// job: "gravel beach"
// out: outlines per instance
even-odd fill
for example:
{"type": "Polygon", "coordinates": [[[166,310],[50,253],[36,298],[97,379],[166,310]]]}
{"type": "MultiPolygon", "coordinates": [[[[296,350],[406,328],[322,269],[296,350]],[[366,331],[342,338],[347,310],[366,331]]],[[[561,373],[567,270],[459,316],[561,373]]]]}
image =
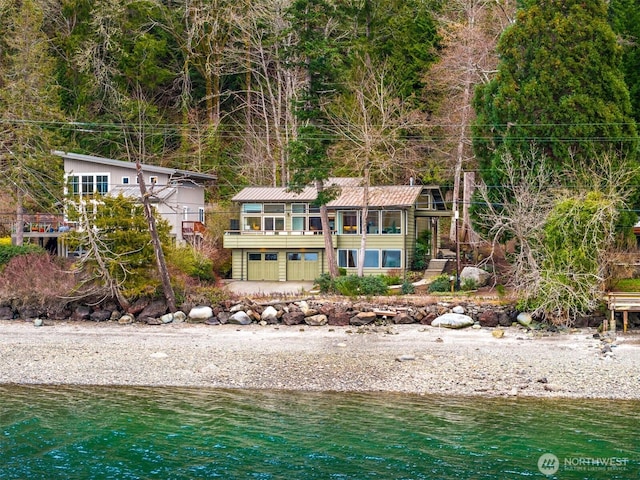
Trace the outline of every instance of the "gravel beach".
{"type": "Polygon", "coordinates": [[[583,398],[640,399],[640,335],[636,333],[619,334],[611,346],[594,337],[595,329],[581,329],[566,333],[534,335],[518,327],[505,328],[503,338],[496,338],[491,328],[454,330],[418,325],[397,325],[362,328],[290,326],[171,324],[159,326],[79,322],[49,322],[39,328],[27,321],[0,321],[0,384],[45,384],[163,386],[331,391],[377,391],[448,395],[560,397],[583,398]]]}

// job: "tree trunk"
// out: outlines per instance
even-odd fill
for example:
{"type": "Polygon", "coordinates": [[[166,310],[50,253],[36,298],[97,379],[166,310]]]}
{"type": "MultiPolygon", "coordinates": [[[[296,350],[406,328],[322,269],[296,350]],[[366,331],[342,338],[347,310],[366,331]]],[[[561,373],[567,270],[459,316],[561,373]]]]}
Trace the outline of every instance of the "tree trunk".
{"type": "Polygon", "coordinates": [[[358,276],[363,278],[364,272],[364,266],[366,250],[367,234],[367,223],[369,199],[369,185],[370,181],[369,174],[369,168],[365,167],[363,191],[363,202],[361,222],[361,241],[358,259],[358,276]]]}
{"type": "Polygon", "coordinates": [[[24,233],[24,213],[23,209],[22,192],[18,186],[16,193],[16,230],[15,241],[17,246],[23,245],[24,233]]]}
{"type": "MultiPolygon", "coordinates": [[[[327,258],[328,267],[331,278],[336,278],[339,274],[333,245],[332,234],[330,226],[327,206],[323,204],[320,207],[320,212],[324,241],[326,258],[327,258]]],[[[322,193],[324,189],[323,181],[316,179],[315,184],[318,194],[322,193]]]]}
{"type": "Polygon", "coordinates": [[[145,216],[148,223],[159,272],[167,305],[171,313],[175,313],[177,310],[175,296],[170,280],[161,243],[157,232],[155,219],[150,202],[145,183],[140,161],[136,161],[136,169],[145,216]]]}

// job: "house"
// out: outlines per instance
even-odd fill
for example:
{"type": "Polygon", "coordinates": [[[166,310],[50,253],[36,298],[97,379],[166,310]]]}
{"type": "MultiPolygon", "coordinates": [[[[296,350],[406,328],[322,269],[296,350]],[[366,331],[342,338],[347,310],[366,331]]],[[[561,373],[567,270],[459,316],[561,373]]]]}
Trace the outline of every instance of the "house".
{"type": "MultiPolygon", "coordinates": [[[[141,165],[146,186],[152,203],[159,215],[171,224],[171,234],[177,243],[197,243],[204,233],[205,213],[205,186],[217,180],[214,175],[198,173],[190,171],[147,165],[141,165]]],[[[141,196],[137,178],[136,163],[81,154],[55,151],[54,154],[62,157],[64,162],[65,194],[79,198],[93,196],[97,194],[108,195],[123,195],[140,201],[141,196]]]]}
{"type": "MultiPolygon", "coordinates": [[[[224,247],[232,250],[232,278],[239,280],[274,280],[278,281],[313,280],[328,269],[319,211],[313,203],[317,196],[316,188],[309,186],[299,193],[276,187],[246,187],[232,198],[240,206],[240,218],[232,221],[231,230],[225,232],[224,247]]],[[[335,178],[326,183],[340,188],[337,197],[327,204],[336,258],[339,266],[352,273],[356,272],[362,230],[366,229],[367,235],[364,273],[368,275],[387,273],[391,270],[404,271],[411,266],[418,236],[425,230],[431,232],[431,251],[436,252],[440,218],[451,216],[451,212],[446,210],[440,188],[436,186],[406,185],[369,187],[369,211],[366,225],[360,221],[365,190],[358,178],[335,178]]]]}

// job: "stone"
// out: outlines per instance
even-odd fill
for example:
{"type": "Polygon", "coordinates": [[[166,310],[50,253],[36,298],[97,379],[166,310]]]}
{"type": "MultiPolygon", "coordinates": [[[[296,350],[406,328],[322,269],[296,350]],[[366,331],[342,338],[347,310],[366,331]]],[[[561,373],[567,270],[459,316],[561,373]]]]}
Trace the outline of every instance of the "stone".
{"type": "Polygon", "coordinates": [[[325,314],[317,314],[311,316],[305,317],[304,321],[307,325],[312,326],[322,326],[326,325],[328,320],[325,314]]]}
{"type": "Polygon", "coordinates": [[[481,287],[486,285],[488,281],[491,277],[491,274],[479,268],[470,266],[465,266],[460,274],[460,281],[462,285],[467,280],[474,282],[477,287],[481,287]]]}
{"type": "Polygon", "coordinates": [[[350,319],[350,324],[356,326],[362,326],[370,324],[376,320],[377,316],[374,312],[360,312],[350,319]]]}
{"type": "Polygon", "coordinates": [[[161,325],[163,324],[161,320],[159,318],[155,317],[151,317],[141,318],[139,316],[139,319],[149,325],[161,325]]]}
{"type": "Polygon", "coordinates": [[[412,316],[405,312],[401,312],[394,316],[392,320],[394,324],[411,324],[415,322],[414,318],[412,316]]]}
{"type": "Polygon", "coordinates": [[[298,325],[304,322],[305,316],[302,311],[296,310],[297,311],[292,311],[285,313],[282,317],[282,322],[286,325],[298,325]]]}
{"type": "Polygon", "coordinates": [[[481,326],[486,327],[495,327],[499,325],[499,319],[498,314],[494,311],[490,310],[486,310],[478,315],[478,321],[481,326]]]}
{"type": "Polygon", "coordinates": [[[0,320],[12,320],[14,317],[13,309],[11,307],[7,306],[4,306],[0,307],[0,320]]]}
{"type": "Polygon", "coordinates": [[[505,333],[504,330],[500,329],[496,329],[492,331],[492,336],[496,338],[503,338],[505,333]]]}
{"type": "Polygon", "coordinates": [[[121,324],[131,324],[134,322],[134,318],[133,315],[129,314],[124,314],[118,319],[118,323],[121,324]]]}
{"type": "Polygon", "coordinates": [[[236,325],[248,325],[252,323],[252,319],[246,312],[242,311],[238,311],[233,314],[229,317],[228,323],[236,325]]]}
{"type": "Polygon", "coordinates": [[[109,320],[111,316],[111,312],[107,310],[96,310],[90,314],[90,320],[98,322],[103,321],[109,320]]]}
{"type": "Polygon", "coordinates": [[[117,321],[121,318],[122,314],[119,310],[113,310],[111,313],[110,319],[108,320],[113,321],[117,321]]]}
{"type": "Polygon", "coordinates": [[[243,304],[237,304],[228,309],[231,314],[241,311],[244,311],[247,307],[243,304]]]}
{"type": "Polygon", "coordinates": [[[522,312],[517,315],[516,319],[519,324],[523,326],[528,327],[530,326],[533,320],[532,316],[528,313],[522,312]]]}
{"type": "Polygon", "coordinates": [[[187,316],[183,311],[179,310],[173,314],[173,323],[182,323],[186,321],[187,317],[187,316]]]}
{"type": "Polygon", "coordinates": [[[138,316],[142,318],[151,317],[160,317],[166,313],[168,308],[165,301],[161,299],[158,299],[151,302],[140,312],[138,316]]]}
{"type": "Polygon", "coordinates": [[[221,311],[223,312],[218,313],[216,317],[219,323],[222,324],[227,324],[231,315],[229,312],[221,311]]]}
{"type": "Polygon", "coordinates": [[[456,306],[452,308],[452,313],[460,314],[464,314],[466,313],[465,308],[459,305],[456,305],[456,306]]]}
{"type": "Polygon", "coordinates": [[[397,356],[395,360],[398,362],[412,361],[416,359],[417,358],[413,355],[407,354],[397,356]]]}
{"type": "Polygon", "coordinates": [[[218,317],[212,317],[204,321],[204,324],[209,325],[220,325],[220,321],[219,321],[218,317]]]}
{"type": "Polygon", "coordinates": [[[261,315],[261,321],[267,322],[265,323],[267,324],[274,324],[278,322],[278,313],[277,309],[272,306],[267,306],[263,311],[261,315]]]}
{"type": "Polygon", "coordinates": [[[203,322],[209,318],[213,317],[213,312],[210,306],[199,306],[191,309],[188,315],[188,320],[199,323],[203,322]]]}
{"type": "Polygon", "coordinates": [[[328,325],[337,326],[345,326],[349,325],[351,314],[345,310],[339,309],[335,309],[331,315],[327,315],[328,319],[328,325]]]}
{"type": "Polygon", "coordinates": [[[41,318],[37,318],[33,320],[34,326],[39,327],[43,326],[44,324],[43,320],[41,318]]]}
{"type": "Polygon", "coordinates": [[[464,328],[474,325],[474,320],[470,317],[466,315],[453,313],[447,313],[436,318],[431,324],[431,326],[436,327],[441,327],[457,329],[464,328]]]}
{"type": "Polygon", "coordinates": [[[90,316],[91,312],[91,311],[90,307],[83,305],[81,305],[76,308],[73,312],[70,318],[71,320],[75,321],[79,321],[88,320],[90,316]]]}
{"type": "Polygon", "coordinates": [[[168,313],[164,315],[163,314],[160,318],[160,321],[164,324],[172,323],[174,320],[174,314],[172,313],[168,313]]]}

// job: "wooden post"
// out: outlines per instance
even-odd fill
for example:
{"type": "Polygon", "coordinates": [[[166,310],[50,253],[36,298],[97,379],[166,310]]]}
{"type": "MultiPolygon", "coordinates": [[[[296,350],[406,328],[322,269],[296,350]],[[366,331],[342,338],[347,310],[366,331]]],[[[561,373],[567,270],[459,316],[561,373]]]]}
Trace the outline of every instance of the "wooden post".
{"type": "Polygon", "coordinates": [[[615,311],[613,308],[611,311],[611,316],[609,326],[609,330],[612,332],[610,333],[615,333],[616,329],[615,312],[615,311]]]}
{"type": "Polygon", "coordinates": [[[626,311],[623,311],[623,332],[625,333],[627,332],[628,320],[628,311],[624,310],[626,311]]]}

